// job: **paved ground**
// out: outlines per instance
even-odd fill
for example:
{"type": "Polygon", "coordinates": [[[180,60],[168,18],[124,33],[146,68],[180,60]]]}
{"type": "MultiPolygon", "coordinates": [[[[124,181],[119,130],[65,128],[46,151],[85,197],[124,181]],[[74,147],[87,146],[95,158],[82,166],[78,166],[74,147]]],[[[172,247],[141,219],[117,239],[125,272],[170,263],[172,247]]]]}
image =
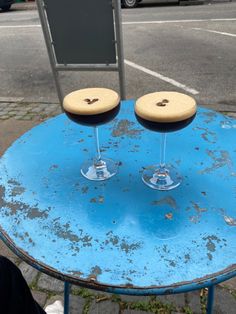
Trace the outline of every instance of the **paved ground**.
{"type": "MultiPolygon", "coordinates": [[[[50,117],[60,113],[60,108],[52,91],[54,87],[48,69],[45,77],[37,60],[30,60],[26,72],[18,70],[18,77],[24,76],[21,82],[22,94],[15,94],[9,89],[1,83],[0,102],[0,156],[11,143],[11,142],[33,126],[50,117]],[[39,70],[36,76],[36,83],[31,83],[33,73],[29,68],[35,62],[39,70]],[[30,101],[23,96],[27,95],[34,95],[30,101]],[[44,98],[45,87],[49,96],[44,98]],[[28,83],[30,91],[26,91],[28,83]]],[[[206,290],[185,294],[157,297],[150,297],[114,296],[72,286],[71,295],[71,314],[118,314],[183,313],[205,313],[206,290]]],[[[11,253],[1,241],[0,244],[0,252],[18,265],[27,281],[36,300],[43,306],[47,303],[51,303],[53,299],[62,298],[63,287],[62,283],[35,270],[11,253]]],[[[214,314],[236,314],[236,279],[232,279],[217,287],[214,314]]],[[[210,92],[207,98],[199,97],[198,101],[203,100],[201,103],[229,115],[236,117],[235,94],[230,94],[226,101],[215,101],[223,91],[219,87],[219,85],[215,85],[216,90],[214,98],[210,92]],[[212,99],[211,103],[206,99],[212,99]]],[[[142,93],[157,84],[153,78],[140,74],[139,79],[135,69],[129,69],[128,77],[135,76],[134,83],[128,82],[129,97],[136,97],[137,93],[142,93]]],[[[146,6],[141,14],[140,9],[124,11],[124,21],[135,21],[135,16],[132,12],[139,13],[138,17],[144,20],[151,14],[150,7],[146,6]]],[[[164,20],[172,18],[180,18],[180,10],[175,11],[171,6],[169,11],[160,10],[159,20],[164,20]]],[[[15,9],[23,12],[26,8],[32,10],[35,4],[29,4],[28,6],[16,5],[15,9]]],[[[142,57],[143,47],[136,47],[138,61],[142,62],[142,57]]],[[[231,11],[220,11],[220,17],[230,18],[231,11]]],[[[201,92],[207,90],[208,86],[204,89],[205,82],[202,82],[202,87],[189,83],[201,92]]],[[[235,78],[229,77],[230,84],[225,89],[235,88],[235,78]]],[[[213,64],[209,78],[209,87],[212,83],[212,77],[216,77],[213,64]]],[[[191,10],[187,9],[190,18],[196,18],[198,13],[201,9],[196,9],[195,16],[191,16],[191,10]]],[[[225,41],[225,48],[220,53],[221,57],[231,44],[225,41]]],[[[232,63],[235,56],[226,54],[226,58],[230,58],[228,66],[232,63]]],[[[201,81],[197,68],[194,73],[197,77],[196,82],[201,81]]],[[[209,18],[210,12],[207,8],[204,14],[204,18],[209,18]]],[[[136,26],[132,25],[129,31],[131,36],[136,26]]],[[[126,49],[127,57],[132,54],[127,45],[126,49]]],[[[40,52],[36,49],[31,51],[35,55],[40,52]]],[[[214,24],[215,30],[223,26],[214,24]]],[[[11,74],[3,79],[12,78],[13,70],[11,74]]],[[[168,32],[164,26],[160,32],[168,32]]],[[[139,31],[143,32],[142,26],[138,25],[139,31]]],[[[181,25],[177,23],[177,29],[181,30],[181,25]]],[[[158,87],[165,87],[158,81],[158,87]]],[[[230,25],[225,31],[231,32],[230,25]]],[[[156,29],[150,29],[148,34],[150,38],[150,32],[156,29]]],[[[32,21],[38,23],[37,17],[32,21]]],[[[36,35],[30,31],[26,34],[36,35]]],[[[44,50],[44,61],[47,59],[44,50]]],[[[202,66],[207,64],[203,59],[202,66]]],[[[208,49],[208,57],[212,56],[208,49]]],[[[111,83],[112,87],[116,87],[115,83],[111,83]]],[[[155,13],[152,14],[151,18],[155,18],[155,13]]],[[[189,32],[187,36],[192,37],[189,32]]],[[[26,50],[22,48],[21,52],[26,50]]]]}
{"type": "MultiPolygon", "coordinates": [[[[236,93],[235,87],[236,83],[235,69],[236,53],[235,37],[236,33],[236,1],[213,1],[208,5],[187,6],[167,5],[143,5],[131,10],[122,10],[124,42],[124,50],[126,62],[126,76],[127,98],[136,98],[148,92],[159,90],[173,90],[187,93],[194,96],[198,102],[204,105],[220,104],[220,106],[235,105],[236,93]]],[[[0,44],[1,48],[0,61],[0,73],[2,78],[0,86],[0,97],[7,101],[10,97],[21,98],[29,102],[47,102],[52,103],[57,101],[57,97],[37,11],[33,10],[22,10],[22,6],[14,4],[12,12],[0,13],[0,44]]],[[[90,73],[86,72],[74,73],[60,73],[64,94],[74,89],[99,85],[119,90],[117,73],[90,73]]]]}
{"type": "MultiPolygon", "coordinates": [[[[73,286],[71,292],[71,314],[141,314],[160,313],[164,314],[175,313],[205,313],[207,291],[205,290],[184,294],[156,297],[115,296],[115,295],[99,293],[94,291],[73,286]]],[[[32,127],[45,120],[61,112],[60,107],[57,103],[54,104],[46,103],[0,102],[0,155],[4,152],[11,143],[22,134],[32,127]]],[[[34,297],[43,307],[57,298],[63,299],[63,283],[44,274],[40,273],[14,255],[1,241],[0,243],[0,250],[1,254],[6,256],[19,266],[32,291],[34,297]]],[[[236,314],[236,277],[217,287],[214,314],[236,314]]],[[[229,115],[236,117],[236,110],[229,106],[227,112],[225,112],[225,107],[221,108],[217,106],[218,111],[226,113],[229,115]]]]}

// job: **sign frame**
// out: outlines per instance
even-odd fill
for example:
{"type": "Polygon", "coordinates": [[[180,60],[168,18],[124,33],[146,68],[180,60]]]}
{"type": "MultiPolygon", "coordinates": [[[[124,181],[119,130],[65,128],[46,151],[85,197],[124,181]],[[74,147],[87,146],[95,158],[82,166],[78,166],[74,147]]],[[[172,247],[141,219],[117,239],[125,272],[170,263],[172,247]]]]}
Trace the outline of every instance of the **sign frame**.
{"type": "MultiPolygon", "coordinates": [[[[119,80],[119,84],[121,99],[123,100],[126,98],[125,81],[124,52],[123,54],[123,41],[121,15],[121,7],[120,0],[107,0],[111,5],[113,13],[112,16],[111,28],[115,29],[114,30],[114,38],[113,43],[115,51],[116,57],[115,55],[116,62],[108,63],[86,63],[80,62],[71,64],[61,63],[57,63],[57,51],[55,51],[56,43],[53,41],[52,30],[50,27],[50,22],[48,18],[52,18],[47,15],[47,7],[45,1],[47,0],[36,0],[40,20],[48,54],[51,67],[59,100],[62,108],[63,100],[63,94],[59,76],[60,72],[65,71],[114,71],[118,72],[119,80]]],[[[95,4],[100,2],[96,1],[95,0],[95,4]]],[[[65,23],[69,23],[68,19],[65,23]]],[[[91,20],[87,22],[91,23],[91,20]]],[[[63,49],[67,49],[64,46],[63,49]]],[[[76,32],[76,29],[73,30],[76,32]]],[[[111,37],[111,34],[108,35],[111,37]]]]}

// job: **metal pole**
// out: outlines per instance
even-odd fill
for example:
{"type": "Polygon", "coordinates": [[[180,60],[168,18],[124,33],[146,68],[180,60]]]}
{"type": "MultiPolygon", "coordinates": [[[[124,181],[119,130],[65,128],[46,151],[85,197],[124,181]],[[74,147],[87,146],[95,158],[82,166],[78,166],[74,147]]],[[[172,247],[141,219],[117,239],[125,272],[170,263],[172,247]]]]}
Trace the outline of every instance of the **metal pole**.
{"type": "Polygon", "coordinates": [[[62,91],[59,80],[59,75],[55,67],[56,61],[55,62],[55,57],[52,45],[53,45],[48,27],[47,19],[45,14],[44,5],[42,0],[36,0],[40,19],[45,40],[48,54],[51,67],[54,79],[57,92],[60,103],[62,109],[63,111],[63,105],[62,107],[63,101],[63,96],[62,91]]]}
{"type": "Polygon", "coordinates": [[[64,285],[64,314],[69,314],[69,300],[70,284],[67,282],[65,282],[64,285]]]}
{"type": "Polygon", "coordinates": [[[121,7],[121,1],[119,0],[114,0],[114,7],[115,27],[116,32],[117,50],[118,61],[119,75],[119,79],[120,89],[121,99],[124,100],[126,99],[125,78],[125,70],[124,61],[123,42],[122,26],[121,7]]]}
{"type": "Polygon", "coordinates": [[[215,286],[213,285],[209,287],[208,286],[208,291],[207,306],[207,314],[211,314],[213,313],[214,297],[214,290],[215,286]]]}

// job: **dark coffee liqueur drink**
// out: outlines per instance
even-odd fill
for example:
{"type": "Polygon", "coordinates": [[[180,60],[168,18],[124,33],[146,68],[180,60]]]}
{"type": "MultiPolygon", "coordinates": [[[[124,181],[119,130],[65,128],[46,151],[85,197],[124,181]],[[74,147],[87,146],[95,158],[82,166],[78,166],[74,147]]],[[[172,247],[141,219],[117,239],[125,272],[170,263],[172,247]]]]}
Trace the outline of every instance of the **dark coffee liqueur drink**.
{"type": "Polygon", "coordinates": [[[120,106],[120,98],[118,94],[114,91],[109,89],[101,88],[88,88],[84,89],[78,90],[69,94],[64,98],[63,105],[65,112],[70,119],[77,123],[85,125],[96,126],[106,123],[112,120],[118,114],[120,106]]]}
{"type": "Polygon", "coordinates": [[[135,108],[135,113],[136,117],[140,124],[149,129],[160,132],[167,132],[176,131],[181,129],[185,127],[192,122],[195,116],[197,108],[195,100],[191,97],[187,95],[175,92],[158,92],[149,94],[143,96],[137,100],[135,108]]]}

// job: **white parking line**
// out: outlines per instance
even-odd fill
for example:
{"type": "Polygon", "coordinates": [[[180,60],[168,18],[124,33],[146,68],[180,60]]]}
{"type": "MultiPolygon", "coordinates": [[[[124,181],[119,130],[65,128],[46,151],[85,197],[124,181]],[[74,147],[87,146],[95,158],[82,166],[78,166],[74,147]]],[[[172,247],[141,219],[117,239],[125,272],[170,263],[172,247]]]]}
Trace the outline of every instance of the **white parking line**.
{"type": "Polygon", "coordinates": [[[194,95],[200,94],[199,93],[198,91],[183,84],[175,80],[153,71],[146,68],[130,61],[129,60],[125,60],[125,64],[126,64],[145,73],[153,76],[164,81],[188,92],[194,95]]]}
{"type": "Polygon", "coordinates": [[[0,26],[0,28],[28,28],[41,27],[41,25],[39,24],[34,24],[30,25],[4,25],[0,26]]]}
{"type": "Polygon", "coordinates": [[[218,18],[220,19],[198,19],[180,20],[175,20],[155,21],[140,21],[124,22],[121,24],[128,25],[145,24],[157,24],[174,23],[185,23],[202,22],[206,22],[223,21],[236,21],[236,18],[226,18],[222,19],[218,18]]]}
{"type": "Polygon", "coordinates": [[[235,37],[236,37],[236,34],[224,32],[221,32],[213,30],[206,29],[200,28],[191,28],[195,30],[200,30],[202,31],[214,33],[228,36],[235,37]]]}
{"type": "MultiPolygon", "coordinates": [[[[186,23],[201,22],[205,22],[224,21],[236,21],[236,18],[220,18],[218,19],[199,19],[173,20],[165,20],[161,21],[157,20],[158,21],[138,21],[126,22],[122,22],[123,25],[127,25],[146,24],[156,24],[175,23],[186,23]]],[[[31,25],[6,25],[0,26],[0,28],[25,28],[29,27],[30,28],[37,27],[41,27],[41,25],[39,24],[33,24],[31,25]]]]}

